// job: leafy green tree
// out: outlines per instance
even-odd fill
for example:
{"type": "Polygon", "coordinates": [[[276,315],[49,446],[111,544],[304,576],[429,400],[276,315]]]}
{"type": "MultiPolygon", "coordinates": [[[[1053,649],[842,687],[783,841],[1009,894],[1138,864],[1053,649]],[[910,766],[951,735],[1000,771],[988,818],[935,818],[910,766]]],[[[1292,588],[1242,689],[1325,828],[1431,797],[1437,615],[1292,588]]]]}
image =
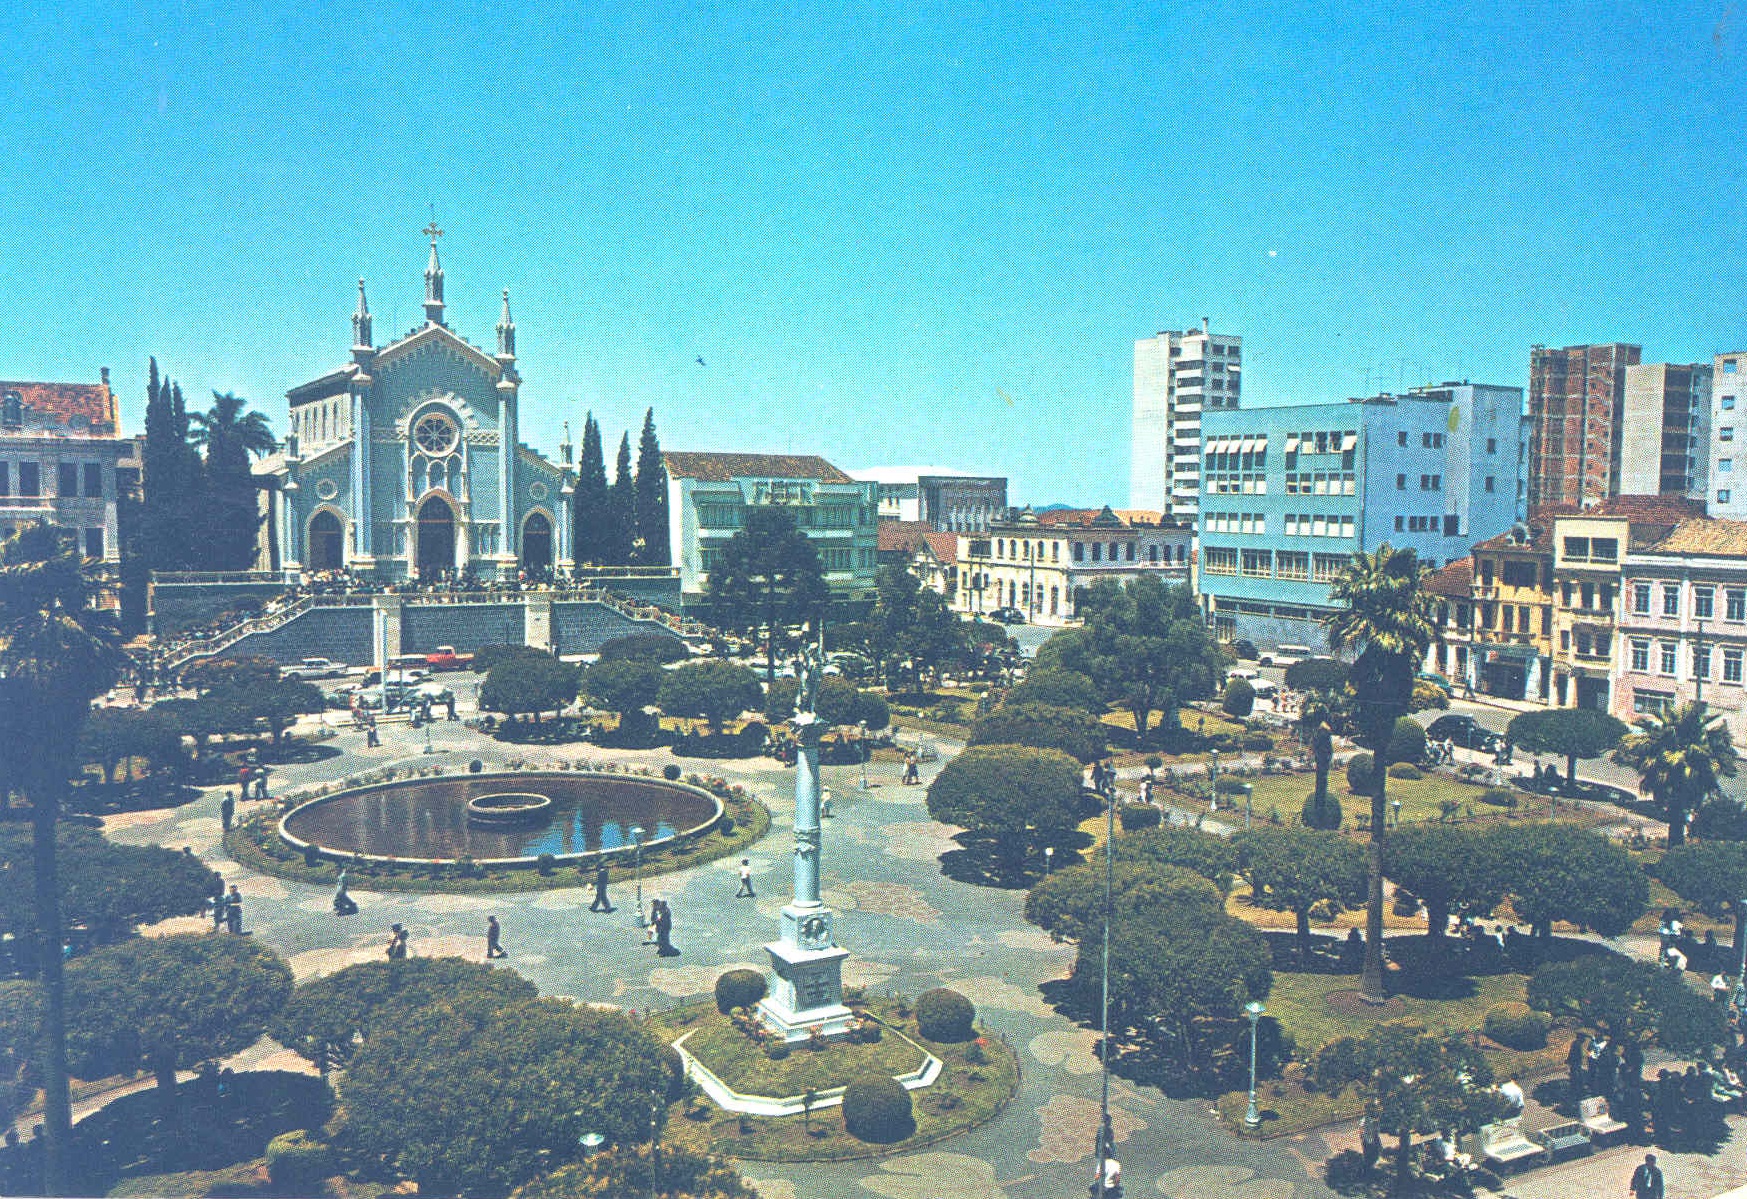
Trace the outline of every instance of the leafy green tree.
{"type": "Polygon", "coordinates": [[[635,658],[603,659],[585,670],[580,687],[599,706],[616,713],[623,719],[657,704],[667,673],[656,662],[635,658]]]}
{"type": "Polygon", "coordinates": [[[1616,747],[1629,730],[1623,722],[1605,712],[1584,708],[1556,708],[1518,714],[1507,725],[1506,738],[1512,745],[1535,754],[1555,754],[1567,758],[1567,782],[1576,785],[1576,764],[1579,758],[1587,759],[1600,757],[1616,747]]]}
{"type": "Polygon", "coordinates": [[[638,544],[637,563],[649,566],[665,566],[670,564],[670,534],[668,520],[668,481],[651,406],[646,412],[640,435],[635,481],[635,534],[638,544]]]}
{"type": "Polygon", "coordinates": [[[1720,841],[1747,841],[1747,806],[1726,795],[1716,794],[1700,802],[1691,823],[1690,833],[1695,839],[1720,841]]]}
{"type": "Polygon", "coordinates": [[[1004,702],[1011,704],[1040,704],[1058,708],[1077,709],[1097,715],[1104,713],[1107,706],[1092,679],[1076,671],[1057,668],[1031,670],[1023,680],[1008,692],[1004,702]]]}
{"type": "Polygon", "coordinates": [[[134,763],[140,758],[149,762],[153,772],[180,768],[185,757],[181,742],[181,732],[165,714],[155,709],[101,708],[93,710],[81,732],[78,753],[80,760],[98,763],[106,780],[121,783],[131,776],[134,763]]]}
{"type": "Polygon", "coordinates": [[[1286,686],[1296,691],[1311,692],[1341,692],[1347,687],[1351,672],[1350,666],[1338,659],[1326,657],[1313,657],[1291,662],[1284,671],[1284,679],[1286,686]]]}
{"type": "Polygon", "coordinates": [[[610,519],[608,510],[609,488],[605,467],[600,429],[591,411],[586,415],[576,485],[572,497],[573,543],[576,563],[588,565],[602,565],[608,561],[607,527],[610,519]]]}
{"type": "Polygon", "coordinates": [[[1515,912],[1520,919],[1529,923],[1535,936],[1544,942],[1550,939],[1552,922],[1562,920],[1610,938],[1625,933],[1648,906],[1648,880],[1628,852],[1601,834],[1560,823],[1540,822],[1514,825],[1508,834],[1497,834],[1501,844],[1498,855],[1515,912]]]}
{"type": "Polygon", "coordinates": [[[613,1147],[579,1163],[571,1163],[517,1189],[510,1199],[602,1199],[606,1196],[646,1195],[652,1183],[656,1188],[653,1199],[758,1199],[757,1193],[726,1159],[702,1155],[680,1145],[662,1145],[653,1155],[647,1146],[613,1147]]]}
{"type": "Polygon", "coordinates": [[[1123,586],[1110,579],[1097,581],[1076,604],[1085,622],[1082,628],[1055,635],[1038,652],[1038,665],[1045,669],[1064,668],[1080,672],[1097,681],[1107,702],[1119,705],[1133,715],[1138,737],[1144,742],[1153,710],[1161,711],[1163,726],[1175,726],[1177,709],[1184,703],[1213,696],[1224,672],[1225,654],[1208,632],[1192,591],[1183,586],[1169,586],[1147,574],[1123,586]]]}
{"type": "MultiPolygon", "coordinates": [[[[1230,838],[1185,826],[1163,826],[1121,835],[1117,850],[1119,861],[1133,860],[1159,867],[1178,866],[1191,870],[1212,882],[1222,895],[1231,890],[1238,867],[1237,851],[1230,838]]],[[[1102,854],[1095,854],[1094,861],[1101,860],[1102,854]]]]}
{"type": "Polygon", "coordinates": [[[182,734],[194,738],[197,758],[206,759],[207,744],[211,739],[252,732],[254,720],[239,700],[239,688],[227,687],[214,690],[202,698],[161,701],[155,705],[153,710],[160,713],[182,734]]]}
{"type": "Polygon", "coordinates": [[[1409,711],[1414,676],[1436,634],[1431,595],[1421,587],[1427,572],[1412,550],[1395,550],[1385,541],[1374,553],[1357,553],[1330,585],[1330,599],[1341,606],[1325,621],[1331,649],[1360,651],[1351,676],[1358,741],[1375,753],[1378,763],[1371,804],[1365,956],[1360,989],[1366,998],[1377,1003],[1385,999],[1383,964],[1383,881],[1388,745],[1397,721],[1409,711]]]}
{"type": "Polygon", "coordinates": [[[763,696],[757,677],[751,670],[722,661],[702,660],[664,673],[657,702],[667,715],[705,718],[712,731],[719,731],[725,720],[739,716],[741,712],[760,707],[763,696]]]}
{"type": "Polygon", "coordinates": [[[282,669],[274,659],[258,656],[214,657],[196,659],[181,670],[182,682],[196,692],[197,696],[215,691],[249,688],[279,681],[282,669]]]}
{"type": "Polygon", "coordinates": [[[612,638],[600,645],[596,660],[603,662],[631,659],[661,664],[688,660],[689,655],[685,643],[676,637],[656,634],[634,634],[612,638]]]}
{"type": "Polygon", "coordinates": [[[1723,1007],[1689,988],[1679,977],[1616,953],[1603,952],[1545,966],[1527,982],[1528,1005],[1556,1016],[1573,1019],[1585,1027],[1605,1030],[1615,1038],[1652,1039],[1674,1054],[1698,1052],[1723,1042],[1727,1032],[1727,1014],[1723,1007]]]}
{"type": "Polygon", "coordinates": [[[1668,842],[1671,847],[1684,843],[1687,813],[1720,789],[1720,780],[1737,774],[1737,756],[1732,737],[1721,716],[1715,715],[1700,701],[1642,719],[1639,732],[1627,738],[1621,748],[1621,757],[1640,771],[1641,784],[1663,809],[1668,822],[1668,842]]]}
{"type": "Polygon", "coordinates": [[[257,534],[263,518],[259,510],[258,487],[251,471],[251,459],[271,452],[277,445],[266,416],[258,411],[244,413],[248,402],[230,393],[214,393],[214,404],[205,414],[191,414],[189,444],[204,450],[205,495],[198,553],[204,567],[210,570],[247,570],[255,563],[257,534]]]}
{"type": "Polygon", "coordinates": [[[359,1045],[367,1042],[378,1029],[393,1027],[408,1015],[439,1004],[461,1002],[487,1009],[530,1001],[538,997],[535,985],[515,972],[453,957],[420,958],[359,963],[300,983],[266,1030],[275,1040],[324,1070],[347,1065],[359,1045]]]}
{"type": "Polygon", "coordinates": [[[636,508],[635,482],[627,433],[622,435],[615,465],[615,478],[608,495],[608,520],[607,525],[609,565],[626,565],[631,563],[637,551],[636,508]]]}
{"type": "Polygon", "coordinates": [[[1240,720],[1248,718],[1253,710],[1256,697],[1255,688],[1245,679],[1237,678],[1229,681],[1226,685],[1222,701],[1222,711],[1226,714],[1240,720]]]}
{"type": "Polygon", "coordinates": [[[946,765],[929,786],[926,805],[932,819],[960,826],[994,841],[998,860],[1010,874],[1022,872],[1034,835],[1051,843],[1075,830],[1078,824],[1082,775],[1080,764],[1059,750],[1002,745],[970,747],[946,765]]]}
{"type": "Polygon", "coordinates": [[[1427,935],[1441,947],[1451,912],[1461,907],[1482,916],[1501,903],[1506,887],[1505,869],[1501,859],[1505,834],[1488,834],[1467,826],[1422,822],[1393,829],[1384,854],[1384,875],[1425,903],[1428,923],[1427,935]]]}
{"type": "Polygon", "coordinates": [[[35,891],[34,929],[44,994],[42,1077],[45,1091],[45,1179],[50,1194],[63,1186],[71,1129],[67,1081],[61,960],[62,930],[57,849],[58,817],[74,764],[78,738],[93,699],[114,683],[124,659],[111,615],[98,609],[96,584],[86,575],[71,534],[42,522],[22,528],[0,546],[0,747],[0,797],[14,797],[29,806],[35,891]]]}
{"type": "Polygon", "coordinates": [[[155,358],[150,361],[143,464],[143,511],[140,526],[142,559],[150,570],[181,570],[198,568],[201,561],[193,532],[204,527],[200,518],[201,462],[189,442],[190,420],[180,387],[167,378],[160,379],[155,358]]]}
{"type": "Polygon", "coordinates": [[[940,593],[926,587],[917,595],[913,620],[898,642],[899,651],[910,662],[913,676],[919,686],[922,676],[935,674],[942,666],[968,658],[969,650],[965,626],[940,593]]]}
{"type": "MultiPolygon", "coordinates": [[[[97,831],[63,823],[56,828],[59,898],[63,919],[88,926],[93,939],[101,943],[124,939],[139,925],[200,912],[216,876],[196,857],[156,846],[132,846],[112,842],[97,831]]],[[[28,832],[14,824],[0,823],[0,927],[27,929],[34,901],[35,869],[28,832]]]]}
{"type": "Polygon", "coordinates": [[[246,938],[193,934],[125,941],[74,960],[67,967],[69,1046],[79,1076],[93,1079],[144,1067],[154,1073],[167,1115],[175,1119],[176,1071],[239,1052],[255,1042],[292,992],[293,979],[289,967],[266,947],[246,938]]]}
{"type": "Polygon", "coordinates": [[[512,659],[501,662],[489,671],[479,691],[479,704],[484,709],[509,715],[534,714],[536,721],[544,711],[560,711],[576,698],[579,685],[579,674],[576,668],[555,658],[543,656],[512,659]]]}
{"type": "Polygon", "coordinates": [[[1462,1136],[1505,1114],[1505,1102],[1491,1086],[1493,1073],[1484,1055],[1461,1034],[1437,1036],[1408,1021],[1375,1025],[1361,1036],[1340,1038],[1319,1049],[1311,1065],[1317,1089],[1337,1094],[1355,1086],[1363,1097],[1367,1113],[1378,1119],[1382,1133],[1397,1137],[1397,1186],[1404,1186],[1409,1174],[1413,1135],[1450,1131],[1462,1136]]]}
{"type": "Polygon", "coordinates": [[[1262,827],[1239,833],[1236,838],[1240,868],[1251,887],[1251,903],[1266,910],[1292,912],[1296,917],[1299,960],[1307,960],[1311,946],[1310,911],[1321,903],[1336,913],[1363,904],[1366,890],[1366,862],[1364,852],[1357,844],[1336,833],[1303,829],[1262,827]]]}
{"type": "Polygon", "coordinates": [[[1747,924],[1747,843],[1735,841],[1690,841],[1667,851],[1655,868],[1656,876],[1674,892],[1713,916],[1732,910],[1735,922],[1734,945],[1737,956],[1744,943],[1744,928],[1747,924]]]}
{"type": "Polygon", "coordinates": [[[1417,764],[1425,759],[1427,741],[1424,726],[1406,715],[1398,718],[1389,739],[1386,755],[1386,764],[1404,763],[1417,764]]]}
{"type": "Polygon", "coordinates": [[[917,606],[923,589],[920,579],[902,562],[887,562],[876,572],[876,598],[866,631],[867,648],[883,680],[888,678],[899,657],[902,643],[917,619],[917,606]]]}
{"type": "Polygon", "coordinates": [[[582,1134],[599,1131],[612,1145],[634,1145],[650,1139],[652,1109],[659,1123],[672,1077],[658,1042],[625,1015],[582,1008],[554,998],[507,1004],[464,999],[430,1004],[402,1012],[393,1023],[376,1027],[358,1048],[338,1083],[344,1142],[355,1151],[391,1164],[430,1194],[501,1194],[577,1157],[582,1134]]]}
{"type": "MultiPolygon", "coordinates": [[[[1059,941],[1083,942],[1101,939],[1106,871],[1101,854],[1092,859],[1051,873],[1033,886],[1027,896],[1024,910],[1025,918],[1059,941]]],[[[1211,883],[1204,875],[1181,865],[1155,863],[1121,856],[1109,870],[1112,899],[1145,887],[1181,894],[1201,904],[1211,883]]],[[[1129,844],[1125,836],[1118,854],[1126,854],[1129,844]]]]}
{"type": "Polygon", "coordinates": [[[1008,701],[976,721],[972,727],[968,743],[972,745],[1008,744],[1060,750],[1085,765],[1100,760],[1107,755],[1108,727],[1084,710],[1008,701]]]}
{"type": "Polygon", "coordinates": [[[298,680],[281,680],[271,683],[237,690],[235,697],[237,704],[252,717],[266,722],[271,732],[273,745],[276,749],[282,746],[284,733],[302,715],[322,712],[326,705],[321,692],[312,684],[298,680]]]}
{"type": "Polygon", "coordinates": [[[716,565],[709,571],[706,588],[716,622],[728,629],[749,634],[763,630],[768,638],[766,681],[774,679],[776,659],[789,627],[803,624],[816,629],[830,598],[816,548],[796,526],[793,513],[784,507],[760,505],[746,508],[744,524],[720,551],[716,565]]]}

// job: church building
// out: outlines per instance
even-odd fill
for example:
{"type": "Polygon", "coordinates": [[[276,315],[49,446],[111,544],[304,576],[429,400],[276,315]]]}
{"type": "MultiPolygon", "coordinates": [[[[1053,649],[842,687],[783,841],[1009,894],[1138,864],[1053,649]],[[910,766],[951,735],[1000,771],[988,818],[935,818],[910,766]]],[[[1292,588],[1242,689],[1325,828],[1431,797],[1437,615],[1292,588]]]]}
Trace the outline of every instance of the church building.
{"type": "Polygon", "coordinates": [[[376,348],[362,279],[359,286],[350,363],[288,391],[289,421],[282,451],[260,464],[268,476],[279,568],[289,575],[340,569],[384,581],[470,575],[483,579],[545,576],[571,568],[569,500],[573,485],[569,446],[562,447],[566,462],[559,466],[520,442],[516,334],[505,290],[494,355],[486,353],[452,331],[445,322],[444,279],[432,222],[422,325],[384,347],[376,348]]]}

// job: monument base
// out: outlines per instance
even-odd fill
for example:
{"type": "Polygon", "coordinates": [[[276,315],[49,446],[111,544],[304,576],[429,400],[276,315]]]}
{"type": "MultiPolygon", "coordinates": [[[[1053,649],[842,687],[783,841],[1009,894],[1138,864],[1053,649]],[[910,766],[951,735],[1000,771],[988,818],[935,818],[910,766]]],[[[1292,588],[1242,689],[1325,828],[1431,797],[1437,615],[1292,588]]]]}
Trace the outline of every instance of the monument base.
{"type": "Polygon", "coordinates": [[[787,941],[775,941],[765,945],[773,973],[769,995],[758,1004],[758,1013],[766,1026],[789,1042],[806,1041],[816,1031],[827,1038],[843,1035],[856,1017],[842,1002],[841,970],[843,961],[850,956],[848,950],[833,946],[820,949],[805,949],[787,941]]]}

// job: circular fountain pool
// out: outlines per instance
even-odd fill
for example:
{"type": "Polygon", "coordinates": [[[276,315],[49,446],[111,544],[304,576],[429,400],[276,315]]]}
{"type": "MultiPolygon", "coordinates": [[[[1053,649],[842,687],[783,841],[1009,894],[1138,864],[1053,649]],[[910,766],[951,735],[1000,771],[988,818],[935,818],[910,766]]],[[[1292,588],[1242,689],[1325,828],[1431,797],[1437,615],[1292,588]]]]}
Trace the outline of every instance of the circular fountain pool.
{"type": "Polygon", "coordinates": [[[645,847],[686,840],[705,833],[723,814],[721,801],[701,789],[682,784],[616,774],[577,772],[486,774],[407,779],[335,793],[295,807],[280,822],[280,837],[301,851],[312,845],[325,856],[425,863],[469,858],[477,863],[532,865],[544,853],[560,861],[634,847],[633,827],[642,827],[645,847]],[[485,823],[469,815],[513,795],[518,802],[518,819],[485,823]]]}

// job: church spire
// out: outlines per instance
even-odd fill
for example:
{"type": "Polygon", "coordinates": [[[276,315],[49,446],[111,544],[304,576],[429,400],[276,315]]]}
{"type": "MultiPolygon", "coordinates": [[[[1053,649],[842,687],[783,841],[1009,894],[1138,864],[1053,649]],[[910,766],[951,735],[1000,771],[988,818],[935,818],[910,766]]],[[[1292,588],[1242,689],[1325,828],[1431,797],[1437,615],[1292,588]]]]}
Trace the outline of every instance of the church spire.
{"type": "Polygon", "coordinates": [[[502,314],[496,327],[497,337],[497,358],[501,361],[513,361],[516,355],[515,344],[515,327],[511,314],[509,302],[509,292],[506,288],[503,292],[502,314]]]}
{"type": "Polygon", "coordinates": [[[352,321],[354,329],[354,349],[373,349],[372,320],[367,303],[364,278],[358,280],[358,303],[352,321]]]}
{"type": "Polygon", "coordinates": [[[425,273],[425,296],[423,304],[427,323],[439,325],[444,325],[444,274],[437,251],[437,238],[444,234],[438,226],[434,218],[423,232],[430,238],[430,257],[425,273]]]}

